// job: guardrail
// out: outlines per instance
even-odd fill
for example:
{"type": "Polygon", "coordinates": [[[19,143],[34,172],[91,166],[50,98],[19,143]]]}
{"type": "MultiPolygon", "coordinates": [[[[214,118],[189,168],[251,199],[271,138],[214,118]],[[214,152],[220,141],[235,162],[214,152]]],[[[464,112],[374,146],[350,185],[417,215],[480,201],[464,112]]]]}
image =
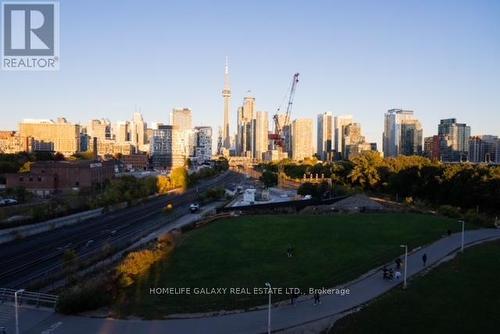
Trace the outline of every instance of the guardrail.
{"type": "MultiPolygon", "coordinates": [[[[58,299],[57,295],[36,292],[26,291],[17,294],[18,305],[30,305],[38,307],[47,307],[53,309],[56,307],[58,299]]],[[[15,303],[15,292],[18,290],[5,288],[0,288],[0,304],[7,303],[12,302],[10,303],[15,303]]]]}

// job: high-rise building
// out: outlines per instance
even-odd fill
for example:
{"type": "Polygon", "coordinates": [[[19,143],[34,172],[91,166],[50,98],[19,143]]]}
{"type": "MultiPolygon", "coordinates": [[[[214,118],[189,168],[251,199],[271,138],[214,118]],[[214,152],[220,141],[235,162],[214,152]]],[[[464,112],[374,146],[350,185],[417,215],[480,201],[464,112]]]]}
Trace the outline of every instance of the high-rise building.
{"type": "Polygon", "coordinates": [[[150,144],[150,151],[153,167],[159,170],[169,170],[184,165],[185,157],[181,151],[179,134],[181,133],[171,125],[159,125],[157,129],[153,130],[152,142],[150,144]]]}
{"type": "Polygon", "coordinates": [[[224,101],[224,120],[222,138],[224,148],[229,150],[231,148],[230,129],[230,117],[231,95],[230,83],[229,76],[229,72],[228,59],[226,56],[226,60],[224,76],[224,86],[222,94],[224,101]]]}
{"type": "Polygon", "coordinates": [[[56,122],[49,120],[33,120],[27,119],[19,123],[19,136],[22,143],[29,143],[29,147],[24,147],[24,150],[29,151],[44,151],[59,152],[67,156],[74,154],[80,150],[80,126],[75,124],[70,123],[64,118],[59,118],[56,122]]]}
{"type": "Polygon", "coordinates": [[[500,164],[500,138],[498,139],[497,140],[495,155],[495,163],[500,164]]]}
{"type": "Polygon", "coordinates": [[[146,137],[147,125],[144,121],[141,113],[137,112],[134,112],[132,121],[130,125],[131,129],[130,130],[130,140],[135,147],[137,151],[143,151],[148,149],[145,147],[146,141],[146,137]]]}
{"type": "Polygon", "coordinates": [[[434,135],[434,136],[424,138],[424,155],[428,158],[434,160],[439,160],[440,158],[440,139],[438,135],[434,135]]]}
{"type": "Polygon", "coordinates": [[[252,157],[253,153],[253,139],[252,137],[253,133],[252,120],[254,119],[255,107],[255,98],[247,95],[244,99],[242,106],[238,108],[237,137],[237,144],[236,151],[237,155],[241,156],[252,157]]]}
{"type": "Polygon", "coordinates": [[[97,119],[92,119],[87,127],[87,135],[91,138],[97,138],[98,141],[111,140],[112,138],[111,123],[107,120],[103,119],[99,120],[97,119]]]}
{"type": "Polygon", "coordinates": [[[499,139],[497,136],[489,135],[481,135],[479,136],[469,137],[468,161],[478,163],[484,162],[488,163],[492,162],[496,162],[497,158],[496,156],[499,139]]]}
{"type": "Polygon", "coordinates": [[[176,127],[180,130],[182,131],[187,130],[191,130],[192,128],[192,113],[191,109],[187,108],[174,108],[171,113],[170,116],[171,125],[175,126],[176,127]]]}
{"type": "Polygon", "coordinates": [[[352,123],[353,123],[353,117],[350,115],[344,115],[340,116],[334,116],[334,149],[337,155],[341,158],[346,158],[345,153],[345,141],[343,137],[344,127],[352,123]]]}
{"type": "Polygon", "coordinates": [[[179,133],[180,146],[182,154],[186,157],[192,156],[194,153],[194,136],[192,124],[192,113],[191,109],[187,108],[177,109],[174,108],[171,113],[171,124],[179,133]]]}
{"type": "Polygon", "coordinates": [[[212,156],[212,128],[208,126],[199,126],[195,128],[194,132],[195,136],[195,140],[194,157],[197,163],[201,164],[210,160],[212,156]]]}
{"type": "Polygon", "coordinates": [[[297,119],[292,122],[291,130],[292,146],[292,159],[297,161],[312,157],[313,151],[312,137],[313,129],[313,124],[312,119],[297,119]]]}
{"type": "Polygon", "coordinates": [[[325,160],[329,158],[333,149],[333,121],[333,117],[331,112],[326,112],[317,116],[317,153],[320,159],[325,160]]]}
{"type": "Polygon", "coordinates": [[[471,132],[471,128],[464,123],[457,123],[455,118],[441,120],[438,126],[438,134],[440,137],[440,148],[441,160],[447,162],[465,161],[468,157],[469,139],[471,132]]]}
{"type": "Polygon", "coordinates": [[[129,142],[129,122],[127,121],[116,122],[115,137],[116,142],[121,143],[129,142]]]}
{"type": "Polygon", "coordinates": [[[387,157],[394,157],[398,155],[417,155],[422,153],[422,138],[423,131],[420,123],[413,115],[413,111],[398,109],[390,109],[384,116],[383,148],[384,156],[387,157]]]}
{"type": "Polygon", "coordinates": [[[261,111],[257,111],[255,115],[255,119],[252,120],[252,128],[253,132],[252,136],[253,142],[253,158],[260,160],[263,160],[263,155],[268,149],[269,122],[268,117],[268,113],[261,111]]]}
{"type": "Polygon", "coordinates": [[[351,159],[365,151],[376,150],[376,144],[374,147],[374,143],[369,143],[365,141],[365,137],[362,135],[361,124],[353,122],[347,125],[343,126],[342,139],[342,147],[343,157],[346,159],[351,159]]]}

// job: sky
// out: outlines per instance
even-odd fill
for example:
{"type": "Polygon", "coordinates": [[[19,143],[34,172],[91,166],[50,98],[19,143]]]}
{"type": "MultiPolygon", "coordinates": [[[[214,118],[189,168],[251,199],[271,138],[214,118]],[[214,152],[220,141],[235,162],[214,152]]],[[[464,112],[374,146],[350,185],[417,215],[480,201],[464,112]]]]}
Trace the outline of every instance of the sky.
{"type": "Polygon", "coordinates": [[[500,135],[500,1],[428,1],[424,0],[376,1],[298,1],[294,0],[256,1],[185,1],[60,0],[60,70],[56,72],[0,72],[0,129],[15,129],[22,118],[56,118],[62,116],[73,122],[86,123],[93,118],[108,118],[113,122],[131,119],[134,111],[139,108],[146,121],[169,122],[169,113],[174,106],[192,108],[194,125],[210,125],[217,131],[223,120],[223,76],[225,57],[229,57],[232,95],[231,132],[235,130],[236,110],[249,90],[256,99],[257,110],[268,111],[271,116],[282,102],[295,72],[300,74],[291,118],[316,118],[318,114],[329,111],[336,115],[351,114],[359,122],[367,141],[381,143],[384,113],[391,108],[411,109],[421,122],[426,136],[435,134],[440,119],[453,117],[470,125],[472,135],[487,134],[500,135]]]}

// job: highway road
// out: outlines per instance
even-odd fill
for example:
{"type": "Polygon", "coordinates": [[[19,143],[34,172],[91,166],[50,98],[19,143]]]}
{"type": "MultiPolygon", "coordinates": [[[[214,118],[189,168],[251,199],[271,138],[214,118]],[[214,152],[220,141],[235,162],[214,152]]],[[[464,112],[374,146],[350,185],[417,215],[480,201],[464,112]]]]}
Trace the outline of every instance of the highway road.
{"type": "Polygon", "coordinates": [[[212,179],[200,182],[197,186],[181,194],[162,196],[150,200],[143,204],[109,213],[82,223],[60,228],[12,242],[0,245],[0,287],[13,288],[23,288],[34,282],[62,271],[63,255],[66,249],[72,249],[78,253],[80,261],[96,256],[103,255],[103,247],[112,247],[116,249],[122,249],[130,243],[173,221],[177,218],[189,212],[189,204],[196,200],[197,192],[203,192],[210,188],[238,183],[244,179],[243,175],[232,172],[227,172],[212,179]],[[171,214],[165,214],[162,210],[170,202],[174,208],[171,214]]]}

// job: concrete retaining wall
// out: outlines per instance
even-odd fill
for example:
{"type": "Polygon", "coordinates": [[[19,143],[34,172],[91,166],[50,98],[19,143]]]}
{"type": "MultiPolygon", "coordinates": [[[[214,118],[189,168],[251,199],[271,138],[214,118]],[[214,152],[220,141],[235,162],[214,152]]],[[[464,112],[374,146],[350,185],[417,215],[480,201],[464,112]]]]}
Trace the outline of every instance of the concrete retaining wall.
{"type": "Polygon", "coordinates": [[[93,218],[102,214],[103,208],[100,208],[92,210],[86,211],[66,216],[49,220],[44,222],[0,230],[0,244],[6,243],[14,240],[49,231],[61,227],[78,223],[88,219],[93,218]]]}

